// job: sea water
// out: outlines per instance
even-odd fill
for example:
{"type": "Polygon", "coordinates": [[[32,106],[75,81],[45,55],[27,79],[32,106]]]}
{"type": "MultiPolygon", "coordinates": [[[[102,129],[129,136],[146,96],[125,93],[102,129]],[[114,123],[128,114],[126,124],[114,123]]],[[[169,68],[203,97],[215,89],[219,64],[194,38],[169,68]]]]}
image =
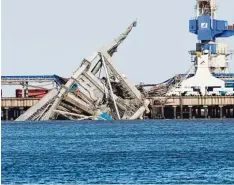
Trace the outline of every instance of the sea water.
{"type": "Polygon", "coordinates": [[[97,121],[59,121],[37,122],[3,122],[1,126],[2,128],[2,157],[1,162],[2,184],[36,184],[40,183],[53,184],[59,184],[63,183],[70,184],[78,183],[87,184],[136,183],[140,184],[173,183],[188,183],[192,184],[203,183],[207,183],[211,184],[218,183],[234,183],[234,120],[199,120],[195,121],[167,120],[159,120],[157,121],[115,121],[111,122],[97,121]]]}

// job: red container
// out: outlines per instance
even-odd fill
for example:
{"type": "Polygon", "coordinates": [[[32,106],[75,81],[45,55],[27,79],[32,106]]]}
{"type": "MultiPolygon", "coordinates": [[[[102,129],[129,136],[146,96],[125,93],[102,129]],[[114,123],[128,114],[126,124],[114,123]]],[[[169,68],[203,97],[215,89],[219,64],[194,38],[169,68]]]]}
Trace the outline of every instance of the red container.
{"type": "MultiPolygon", "coordinates": [[[[27,97],[36,98],[42,98],[44,96],[48,93],[48,90],[44,89],[28,89],[28,93],[27,97]]],[[[22,98],[22,89],[16,89],[16,97],[18,98],[22,98]]]]}

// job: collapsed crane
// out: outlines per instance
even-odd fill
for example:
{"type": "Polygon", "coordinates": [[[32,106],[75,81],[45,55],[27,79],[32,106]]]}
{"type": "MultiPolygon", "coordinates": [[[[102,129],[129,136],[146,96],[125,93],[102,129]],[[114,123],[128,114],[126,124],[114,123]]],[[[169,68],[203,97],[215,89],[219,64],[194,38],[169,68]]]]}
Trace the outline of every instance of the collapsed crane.
{"type": "Polygon", "coordinates": [[[89,119],[94,120],[131,119],[137,119],[141,118],[145,112],[149,113],[148,104],[149,106],[150,101],[144,98],[140,91],[123,76],[114,66],[112,58],[113,55],[117,50],[120,45],[127,37],[137,23],[135,20],[127,29],[127,30],[111,43],[107,46],[102,48],[88,59],[83,59],[79,67],[68,80],[67,82],[57,89],[53,89],[36,104],[26,111],[26,112],[16,119],[16,121],[35,120],[54,120],[58,119],[81,120],[89,119]]]}

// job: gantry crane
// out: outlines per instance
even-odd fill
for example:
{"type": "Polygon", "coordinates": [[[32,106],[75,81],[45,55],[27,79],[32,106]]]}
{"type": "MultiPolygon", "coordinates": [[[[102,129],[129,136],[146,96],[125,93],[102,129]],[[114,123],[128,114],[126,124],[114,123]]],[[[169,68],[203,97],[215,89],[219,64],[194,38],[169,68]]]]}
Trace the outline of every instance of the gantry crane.
{"type": "Polygon", "coordinates": [[[62,116],[63,118],[79,120],[84,119],[102,119],[106,120],[115,119],[136,119],[141,118],[144,112],[149,112],[148,106],[150,102],[144,98],[138,89],[131,83],[114,67],[114,63],[112,59],[113,54],[115,53],[120,45],[127,37],[132,30],[137,25],[135,20],[118,38],[108,45],[102,48],[91,57],[83,60],[78,68],[64,85],[62,85],[60,89],[54,89],[39,101],[36,105],[32,107],[17,119],[18,121],[25,120],[44,120],[57,119],[62,116]],[[100,76],[103,72],[104,74],[102,78],[100,76]]]}

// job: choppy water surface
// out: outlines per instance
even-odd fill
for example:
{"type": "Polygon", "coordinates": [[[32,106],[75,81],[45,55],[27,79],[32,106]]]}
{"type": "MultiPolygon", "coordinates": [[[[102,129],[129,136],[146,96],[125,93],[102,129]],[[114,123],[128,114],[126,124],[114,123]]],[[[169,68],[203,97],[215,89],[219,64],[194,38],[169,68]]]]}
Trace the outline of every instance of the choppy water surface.
{"type": "Polygon", "coordinates": [[[65,183],[69,184],[80,183],[92,184],[97,183],[155,183],[223,183],[234,183],[234,121],[168,121],[160,121],[86,122],[40,122],[2,123],[2,183],[14,183],[18,184],[27,183],[45,183],[50,184],[65,183]]]}

